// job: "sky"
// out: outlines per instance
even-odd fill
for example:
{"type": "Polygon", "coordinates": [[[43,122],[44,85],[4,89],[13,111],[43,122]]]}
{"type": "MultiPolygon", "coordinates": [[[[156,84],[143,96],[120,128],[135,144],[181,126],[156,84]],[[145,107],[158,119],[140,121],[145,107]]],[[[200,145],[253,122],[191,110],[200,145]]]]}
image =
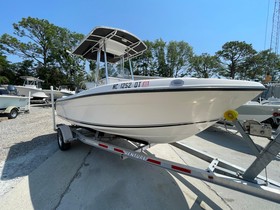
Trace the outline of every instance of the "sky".
{"type": "MultiPolygon", "coordinates": [[[[57,26],[66,28],[73,32],[81,33],[87,35],[91,30],[97,26],[108,26],[126,30],[143,40],[153,41],[160,38],[167,42],[172,41],[184,41],[193,47],[195,54],[207,53],[214,55],[216,51],[221,50],[223,44],[229,41],[243,41],[252,45],[255,50],[259,51],[270,48],[270,43],[272,20],[274,5],[274,0],[187,0],[88,0],[49,0],[45,1],[37,0],[11,0],[13,1],[0,0],[1,9],[0,16],[0,36],[5,33],[13,35],[13,29],[12,24],[17,23],[23,18],[31,17],[35,18],[44,19],[57,26]]],[[[8,60],[13,61],[12,56],[8,56],[8,60]]]]}

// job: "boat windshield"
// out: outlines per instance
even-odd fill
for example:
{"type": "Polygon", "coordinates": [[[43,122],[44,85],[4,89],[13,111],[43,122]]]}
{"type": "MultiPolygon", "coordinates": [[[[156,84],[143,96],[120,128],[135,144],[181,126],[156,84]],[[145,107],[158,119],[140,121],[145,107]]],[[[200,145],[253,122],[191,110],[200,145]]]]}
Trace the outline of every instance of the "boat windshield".
{"type": "Polygon", "coordinates": [[[41,82],[42,81],[36,80],[30,80],[26,79],[23,84],[23,86],[29,87],[40,88],[42,87],[41,82]]]}
{"type": "Polygon", "coordinates": [[[108,65],[108,75],[109,77],[113,77],[125,79],[131,79],[131,77],[130,70],[126,68],[124,68],[121,64],[117,64],[111,65],[112,64],[108,65]]]}
{"type": "MultiPolygon", "coordinates": [[[[129,69],[123,67],[123,65],[119,63],[117,64],[109,64],[109,62],[107,66],[108,72],[108,83],[114,83],[127,80],[132,80],[132,76],[129,69]]],[[[98,81],[97,85],[105,85],[106,83],[106,75],[105,66],[102,66],[100,70],[99,69],[98,81]]]]}

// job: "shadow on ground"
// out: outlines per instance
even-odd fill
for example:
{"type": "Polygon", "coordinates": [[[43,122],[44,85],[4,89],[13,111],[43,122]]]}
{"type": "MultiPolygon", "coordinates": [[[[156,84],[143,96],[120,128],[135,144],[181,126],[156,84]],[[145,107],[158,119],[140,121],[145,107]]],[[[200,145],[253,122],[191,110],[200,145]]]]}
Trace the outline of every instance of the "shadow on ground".
{"type": "MultiPolygon", "coordinates": [[[[199,137],[203,140],[205,140],[224,147],[247,154],[254,156],[256,155],[254,153],[248,145],[246,141],[240,136],[233,133],[231,133],[217,127],[211,127],[206,130],[196,135],[199,137]]],[[[256,144],[256,145],[260,150],[263,149],[260,145],[256,144]]]]}
{"type": "Polygon", "coordinates": [[[30,141],[18,143],[10,147],[8,155],[5,161],[1,177],[1,180],[8,180],[28,175],[41,164],[53,154],[58,149],[56,141],[56,134],[54,133],[52,134],[44,135],[34,138],[30,141]]]}

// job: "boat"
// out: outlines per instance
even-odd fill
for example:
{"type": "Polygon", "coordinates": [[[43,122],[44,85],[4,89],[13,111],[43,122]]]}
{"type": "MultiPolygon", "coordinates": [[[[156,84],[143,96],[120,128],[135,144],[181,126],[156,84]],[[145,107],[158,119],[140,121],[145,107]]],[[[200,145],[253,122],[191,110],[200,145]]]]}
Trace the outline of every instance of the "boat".
{"type": "Polygon", "coordinates": [[[250,101],[246,103],[235,110],[238,112],[238,119],[241,121],[252,120],[256,121],[260,123],[264,122],[270,124],[273,128],[277,128],[280,124],[280,99],[271,97],[270,98],[262,100],[261,98],[259,101],[250,101]]]}
{"type": "MultiPolygon", "coordinates": [[[[24,79],[24,82],[22,86],[15,86],[17,90],[19,95],[25,96],[29,96],[29,92],[30,92],[32,99],[32,101],[44,101],[51,97],[51,90],[46,89],[42,89],[41,85],[44,81],[38,78],[30,76],[22,76],[19,78],[24,79]]],[[[53,90],[54,97],[55,101],[57,98],[65,97],[71,95],[72,95],[76,92],[75,91],[71,91],[65,86],[60,86],[57,90],[53,90]]]]}
{"type": "Polygon", "coordinates": [[[10,93],[6,88],[2,87],[0,87],[0,113],[3,113],[8,114],[8,118],[16,118],[18,114],[19,111],[28,111],[29,109],[29,97],[25,97],[11,94],[10,93]]]}
{"type": "Polygon", "coordinates": [[[94,87],[71,96],[56,100],[56,111],[58,116],[69,121],[73,125],[93,129],[100,132],[107,133],[123,137],[127,139],[138,141],[144,141],[150,144],[155,143],[169,143],[179,141],[196,134],[204,130],[215,123],[223,117],[224,112],[231,109],[235,109],[258,95],[265,89],[263,85],[257,82],[236,80],[208,78],[209,79],[197,78],[158,78],[138,80],[134,80],[133,70],[131,63],[131,59],[142,54],[147,48],[144,42],[130,32],[124,30],[108,27],[95,27],[71,53],[97,62],[97,66],[94,87]],[[130,71],[124,68],[124,62],[129,62],[130,71]]]}
{"type": "Polygon", "coordinates": [[[47,96],[44,92],[41,87],[41,83],[44,82],[44,81],[38,78],[30,76],[21,76],[20,78],[24,80],[24,82],[22,86],[19,85],[14,87],[17,89],[18,95],[29,97],[29,91],[32,98],[32,100],[45,100],[50,96],[47,96]]]}
{"type": "MultiPolygon", "coordinates": [[[[54,98],[54,100],[57,100],[59,98],[65,97],[75,94],[75,91],[71,91],[67,86],[63,85],[62,86],[58,86],[60,87],[56,90],[53,90],[54,98]]],[[[51,95],[52,90],[43,89],[44,92],[50,99],[51,95]]]]}
{"type": "Polygon", "coordinates": [[[261,93],[258,97],[257,100],[259,99],[264,100],[272,99],[270,100],[277,99],[275,100],[280,99],[280,83],[276,82],[270,82],[272,83],[265,84],[266,90],[261,93]]]}

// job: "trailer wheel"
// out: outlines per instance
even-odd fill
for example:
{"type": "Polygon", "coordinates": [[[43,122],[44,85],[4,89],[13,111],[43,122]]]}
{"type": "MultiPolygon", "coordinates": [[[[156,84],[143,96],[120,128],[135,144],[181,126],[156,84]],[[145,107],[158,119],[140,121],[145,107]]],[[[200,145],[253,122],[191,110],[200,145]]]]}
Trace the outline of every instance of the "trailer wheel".
{"type": "Polygon", "coordinates": [[[65,151],[70,149],[71,145],[70,143],[65,143],[64,138],[62,132],[60,128],[58,128],[57,131],[57,135],[58,145],[60,150],[65,151]]]}
{"type": "Polygon", "coordinates": [[[13,108],[10,112],[9,114],[8,112],[8,118],[11,119],[15,119],[18,115],[18,110],[15,108],[13,108]]]}

